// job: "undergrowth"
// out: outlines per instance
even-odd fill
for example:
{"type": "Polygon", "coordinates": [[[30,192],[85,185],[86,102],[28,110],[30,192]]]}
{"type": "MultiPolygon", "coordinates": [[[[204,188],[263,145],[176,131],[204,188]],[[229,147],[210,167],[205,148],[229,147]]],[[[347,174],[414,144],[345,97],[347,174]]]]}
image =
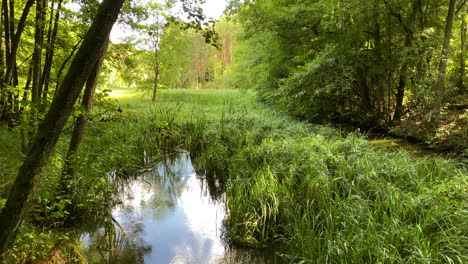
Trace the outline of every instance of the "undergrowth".
{"type": "MultiPolygon", "coordinates": [[[[31,211],[31,218],[45,217],[31,222],[47,223],[52,228],[67,222],[100,221],[107,217],[115,201],[114,196],[120,180],[135,174],[165,153],[181,150],[189,150],[198,171],[219,183],[215,195],[225,192],[228,216],[225,220],[226,236],[232,244],[260,248],[280,244],[283,254],[292,262],[317,263],[468,263],[467,169],[462,163],[433,156],[414,158],[404,151],[390,152],[373,147],[359,135],[342,136],[336,129],[302,123],[257,102],[254,95],[248,92],[205,90],[171,90],[161,92],[156,104],[136,93],[119,100],[123,110],[120,116],[109,121],[93,120],[88,129],[76,163],[76,176],[69,182],[73,194],[57,200],[57,191],[49,186],[57,186],[67,142],[68,132],[63,138],[38,188],[31,211]]],[[[20,160],[4,156],[2,151],[0,165],[9,169],[0,172],[0,205],[20,160]]],[[[10,140],[8,136],[1,136],[0,141],[10,140]]]]}
{"type": "Polygon", "coordinates": [[[227,197],[228,216],[225,222],[228,240],[237,245],[255,247],[267,247],[277,243],[282,244],[289,259],[294,262],[328,263],[468,263],[468,218],[467,214],[468,188],[467,168],[462,163],[433,156],[416,158],[404,151],[390,152],[372,146],[359,135],[342,136],[339,132],[330,128],[301,123],[256,102],[253,94],[229,91],[166,91],[147,114],[158,133],[166,136],[172,147],[188,149],[195,160],[195,166],[208,176],[223,181],[227,197]]]}

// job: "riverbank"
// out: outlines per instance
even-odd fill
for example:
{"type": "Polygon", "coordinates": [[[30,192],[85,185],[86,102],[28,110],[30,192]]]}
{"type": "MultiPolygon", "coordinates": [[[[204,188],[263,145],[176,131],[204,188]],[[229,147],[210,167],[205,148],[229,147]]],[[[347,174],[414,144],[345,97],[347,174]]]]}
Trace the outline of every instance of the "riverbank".
{"type": "MultiPolygon", "coordinates": [[[[63,212],[52,218],[50,203],[57,204],[56,192],[50,188],[58,183],[67,137],[67,133],[46,173],[33,202],[36,209],[46,210],[51,219],[41,219],[40,223],[83,220],[103,221],[107,216],[96,212],[109,212],[114,204],[114,184],[107,175],[113,171],[116,179],[128,177],[137,173],[166,153],[183,149],[189,151],[196,169],[216,188],[208,188],[214,197],[226,192],[226,204],[229,213],[224,221],[228,243],[244,247],[266,248],[274,244],[285,245],[277,252],[291,261],[346,263],[406,262],[461,263],[468,261],[467,236],[467,169],[454,161],[436,157],[415,158],[404,151],[388,152],[373,146],[360,136],[351,134],[344,139],[336,129],[302,123],[257,102],[251,92],[204,90],[170,90],[161,92],[156,104],[136,93],[118,93],[119,103],[127,106],[116,107],[112,118],[96,118],[91,123],[80,153],[73,199],[67,199],[73,209],[65,214],[58,204],[52,212],[63,212]]],[[[8,149],[1,151],[3,166],[10,167],[11,175],[2,178],[12,180],[15,170],[7,155],[8,149]]],[[[9,181],[4,180],[0,194],[4,198],[9,181]]],[[[37,225],[37,221],[29,221],[30,225],[37,225]]],[[[22,243],[34,243],[32,238],[22,243]]]]}
{"type": "Polygon", "coordinates": [[[468,128],[468,100],[459,98],[452,104],[448,104],[441,109],[440,120],[436,128],[429,134],[428,128],[423,121],[427,119],[426,113],[422,113],[416,108],[407,107],[406,112],[401,121],[394,124],[388,128],[388,132],[393,135],[400,137],[409,138],[414,141],[426,144],[428,148],[441,152],[448,152],[455,153],[468,159],[468,128]]]}
{"type": "Polygon", "coordinates": [[[457,114],[447,114],[444,109],[443,116],[444,124],[441,123],[437,133],[431,134],[422,127],[414,124],[415,120],[410,121],[406,120],[386,126],[364,127],[357,123],[330,123],[331,126],[348,133],[354,133],[358,132],[371,142],[390,150],[401,148],[420,157],[423,156],[436,154],[448,158],[453,158],[463,160],[466,164],[468,160],[467,142],[468,138],[467,130],[463,129],[467,120],[468,116],[461,114],[458,117],[457,114]]]}

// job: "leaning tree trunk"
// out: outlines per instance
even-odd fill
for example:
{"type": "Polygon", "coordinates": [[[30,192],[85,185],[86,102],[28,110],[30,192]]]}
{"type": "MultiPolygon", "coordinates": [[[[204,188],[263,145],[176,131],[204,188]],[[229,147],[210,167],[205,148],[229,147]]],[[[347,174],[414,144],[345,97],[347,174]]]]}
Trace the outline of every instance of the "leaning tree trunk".
{"type": "Polygon", "coordinates": [[[75,123],[73,132],[66,157],[65,164],[63,171],[63,177],[62,181],[64,182],[70,177],[74,176],[74,162],[77,152],[82,141],[83,136],[87,125],[89,120],[89,117],[94,99],[98,78],[102,68],[102,64],[104,60],[108,44],[106,44],[106,48],[102,52],[96,64],[93,68],[93,70],[86,83],[86,87],[84,93],[81,105],[82,105],[84,109],[84,113],[80,115],[77,119],[75,123]]]}
{"type": "Polygon", "coordinates": [[[55,90],[54,97],[56,96],[61,83],[60,78],[65,68],[68,63],[73,57],[78,48],[83,40],[83,39],[79,38],[81,39],[73,46],[72,50],[68,56],[64,61],[58,71],[56,79],[56,85],[55,90]]]}
{"type": "Polygon", "coordinates": [[[49,110],[44,119],[40,124],[27,154],[9,194],[6,204],[0,215],[0,255],[8,249],[12,244],[16,236],[17,231],[22,222],[25,206],[30,195],[33,192],[35,183],[39,180],[44,168],[54,149],[60,136],[61,132],[69,117],[74,105],[80,94],[83,86],[89,77],[101,53],[104,48],[111,30],[117,18],[121,8],[125,0],[104,0],[100,6],[97,14],[92,24],[85,37],[82,45],[79,50],[70,67],[49,110]]]}
{"type": "Polygon", "coordinates": [[[443,46],[442,51],[439,67],[438,77],[433,89],[434,97],[434,105],[433,109],[434,113],[430,119],[431,126],[435,126],[440,116],[440,112],[442,107],[442,103],[445,96],[445,84],[447,64],[450,46],[450,42],[452,37],[452,32],[455,13],[456,0],[450,0],[448,13],[447,15],[443,46]]]}

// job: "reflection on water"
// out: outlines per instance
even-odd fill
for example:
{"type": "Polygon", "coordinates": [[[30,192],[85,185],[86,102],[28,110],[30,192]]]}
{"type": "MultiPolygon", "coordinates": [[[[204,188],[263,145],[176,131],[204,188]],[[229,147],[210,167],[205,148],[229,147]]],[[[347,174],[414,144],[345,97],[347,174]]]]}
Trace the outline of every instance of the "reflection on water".
{"type": "Polygon", "coordinates": [[[115,207],[112,214],[121,227],[121,231],[116,230],[117,235],[114,239],[116,245],[114,250],[103,250],[103,237],[108,240],[109,236],[103,229],[83,237],[83,241],[86,246],[86,254],[89,263],[280,263],[275,254],[231,248],[224,243],[221,237],[223,231],[222,222],[225,216],[225,209],[222,195],[217,201],[210,198],[209,194],[218,183],[208,183],[196,174],[188,154],[181,154],[171,160],[166,160],[156,167],[154,171],[132,180],[127,183],[119,195],[122,203],[115,207]],[[118,240],[123,231],[123,239],[118,240]]]}

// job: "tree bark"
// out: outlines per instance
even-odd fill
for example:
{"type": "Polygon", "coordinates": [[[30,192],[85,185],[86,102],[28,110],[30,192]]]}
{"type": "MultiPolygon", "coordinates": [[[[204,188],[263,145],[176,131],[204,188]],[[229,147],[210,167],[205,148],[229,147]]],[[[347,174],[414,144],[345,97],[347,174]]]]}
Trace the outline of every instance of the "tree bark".
{"type": "Polygon", "coordinates": [[[157,91],[159,82],[160,68],[160,44],[161,40],[160,35],[160,18],[158,13],[156,16],[156,26],[155,35],[153,41],[154,57],[155,61],[154,68],[154,77],[153,88],[153,92],[152,103],[156,102],[157,96],[157,91]]]}
{"type": "Polygon", "coordinates": [[[370,95],[370,89],[368,84],[367,83],[367,78],[364,70],[360,68],[358,69],[357,70],[357,79],[358,87],[360,102],[361,103],[360,107],[363,112],[364,113],[369,114],[373,114],[372,108],[373,109],[372,103],[370,95]]]}
{"type": "Polygon", "coordinates": [[[7,0],[2,0],[2,24],[4,28],[5,38],[4,36],[5,42],[6,67],[6,72],[4,76],[0,81],[0,121],[4,119],[4,114],[7,110],[7,94],[6,90],[7,82],[8,69],[10,64],[10,50],[11,50],[10,46],[11,42],[9,26],[9,21],[8,4],[7,0]]]}
{"type": "MultiPolygon", "coordinates": [[[[29,146],[29,141],[31,136],[28,132],[29,130],[26,126],[22,126],[21,128],[20,126],[21,142],[21,150],[23,154],[27,154],[28,144],[29,146]]],[[[33,63],[31,62],[28,70],[28,74],[23,94],[22,99],[23,100],[29,100],[29,95],[31,88],[32,77],[33,71],[33,63]]],[[[26,123],[30,120],[24,120],[24,118],[22,118],[22,114],[23,114],[26,108],[25,106],[21,106],[18,113],[19,119],[22,124],[26,123]]]]}
{"type": "MultiPolygon", "coordinates": [[[[399,83],[397,89],[397,93],[395,99],[396,100],[395,105],[395,109],[393,117],[393,121],[400,121],[403,113],[403,103],[406,90],[408,75],[408,65],[409,67],[407,60],[404,60],[401,67],[401,70],[399,78],[399,83]]],[[[413,41],[413,33],[410,31],[407,32],[405,47],[408,49],[410,49],[412,45],[413,41]]]]}
{"type": "Polygon", "coordinates": [[[437,80],[434,86],[434,107],[433,109],[434,113],[430,119],[430,124],[435,125],[439,118],[443,100],[445,96],[445,84],[447,63],[452,35],[453,24],[454,20],[455,12],[456,0],[450,0],[448,13],[447,15],[442,52],[439,67],[439,71],[437,80]]]}
{"type": "Polygon", "coordinates": [[[57,36],[61,9],[63,0],[59,0],[54,20],[53,27],[49,33],[45,62],[43,75],[41,83],[43,86],[42,102],[41,105],[45,105],[47,101],[48,94],[50,83],[50,77],[53,61],[55,50],[55,44],[57,36]]]}
{"type": "Polygon", "coordinates": [[[74,161],[80,145],[87,125],[89,120],[89,115],[91,111],[98,80],[99,75],[101,71],[108,45],[108,41],[105,48],[100,55],[100,56],[94,67],[92,72],[87,81],[81,105],[83,106],[84,112],[77,119],[75,123],[73,132],[65,161],[65,164],[63,172],[63,178],[74,176],[74,161]]]}
{"type": "Polygon", "coordinates": [[[157,96],[157,92],[159,81],[159,63],[157,59],[155,66],[154,67],[154,74],[153,91],[152,103],[156,102],[157,96]]]}
{"type": "MultiPolygon", "coordinates": [[[[8,30],[8,36],[5,37],[10,40],[5,42],[8,44],[7,61],[7,71],[5,77],[5,84],[11,84],[12,80],[16,66],[16,59],[17,51],[19,47],[19,43],[23,32],[25,27],[27,17],[33,4],[35,0],[28,0],[26,3],[22,14],[17,27],[16,33],[12,33],[11,29],[8,30]]],[[[5,18],[5,26],[7,25],[8,21],[14,19],[14,17],[5,18]]],[[[7,12],[5,12],[5,16],[7,16],[7,12]]],[[[5,30],[5,34],[7,34],[7,30],[5,30]]]]}
{"type": "Polygon", "coordinates": [[[466,17],[467,11],[466,11],[468,8],[465,8],[465,10],[462,15],[461,20],[462,18],[461,29],[461,44],[460,65],[460,73],[459,86],[463,91],[465,90],[465,86],[464,79],[466,76],[466,63],[467,43],[467,28],[466,17]]]}
{"type": "MultiPolygon", "coordinates": [[[[3,28],[5,35],[4,40],[5,38],[5,46],[6,64],[8,70],[8,68],[10,56],[11,47],[10,46],[11,42],[9,25],[10,25],[9,21],[8,4],[7,0],[3,0],[2,3],[2,20],[3,28]]],[[[5,82],[6,78],[6,74],[4,78],[2,81],[5,82]]]]}
{"type": "Polygon", "coordinates": [[[75,103],[79,96],[83,86],[89,77],[101,53],[104,48],[111,30],[117,18],[123,4],[124,0],[104,0],[100,6],[97,14],[84,39],[83,43],[73,61],[46,116],[39,126],[30,148],[20,169],[10,192],[5,206],[0,215],[0,255],[8,249],[12,244],[16,236],[17,231],[22,222],[25,206],[30,195],[33,192],[35,183],[39,180],[44,168],[54,149],[60,136],[61,132],[69,117],[75,103]]]}
{"type": "Polygon", "coordinates": [[[10,9],[7,0],[3,0],[2,3],[3,27],[4,25],[5,40],[6,69],[2,79],[0,79],[0,121],[6,120],[10,122],[11,112],[12,104],[7,101],[14,96],[10,93],[5,91],[6,85],[14,86],[18,83],[17,79],[16,58],[20,40],[25,27],[27,17],[35,0],[27,0],[20,19],[17,26],[16,35],[14,31],[14,1],[10,1],[10,9]]]}
{"type": "MultiPolygon", "coordinates": [[[[9,24],[10,22],[9,29],[10,32],[9,32],[11,40],[12,40],[15,33],[15,1],[13,0],[9,0],[9,24]]],[[[10,44],[13,46],[13,43],[10,44]]]]}
{"type": "Polygon", "coordinates": [[[69,55],[62,64],[57,74],[56,83],[54,98],[57,93],[60,85],[61,84],[60,79],[61,76],[64,69],[65,69],[66,65],[73,57],[79,46],[83,40],[84,39],[80,39],[75,45],[72,49],[71,53],[69,55]]]}
{"type": "Polygon", "coordinates": [[[399,84],[397,88],[397,91],[395,99],[395,109],[392,121],[400,121],[402,116],[403,110],[403,104],[405,93],[407,77],[407,70],[408,66],[406,62],[404,62],[402,66],[402,67],[399,79],[399,84]]]}
{"type": "Polygon", "coordinates": [[[36,20],[35,35],[34,37],[35,41],[33,57],[33,68],[32,91],[32,99],[31,103],[32,115],[32,121],[34,122],[37,118],[37,112],[39,104],[39,100],[41,92],[41,72],[42,58],[43,36],[44,23],[43,14],[44,8],[42,0],[36,0],[36,20]]]}
{"type": "MultiPolygon", "coordinates": [[[[401,13],[396,12],[393,8],[388,2],[389,1],[384,0],[385,5],[389,11],[390,15],[391,15],[398,19],[399,23],[402,27],[406,33],[405,44],[404,43],[406,50],[410,49],[413,45],[414,32],[418,30],[413,27],[417,26],[417,17],[420,12],[421,0],[413,0],[410,16],[409,14],[407,21],[405,22],[401,13]]],[[[398,121],[401,119],[403,112],[403,104],[404,98],[407,88],[408,76],[408,72],[409,64],[407,59],[405,58],[402,63],[399,79],[395,101],[395,109],[392,120],[394,121],[398,121]]]]}
{"type": "MultiPolygon", "coordinates": [[[[0,52],[0,82],[2,82],[4,78],[5,70],[6,67],[5,62],[5,53],[3,39],[4,41],[4,36],[3,31],[4,33],[3,16],[3,3],[0,7],[0,52]]],[[[0,91],[0,101],[1,99],[1,89],[0,91]]],[[[1,83],[0,86],[1,88],[1,83]]],[[[2,0],[4,1],[6,0],[2,0]]]]}

